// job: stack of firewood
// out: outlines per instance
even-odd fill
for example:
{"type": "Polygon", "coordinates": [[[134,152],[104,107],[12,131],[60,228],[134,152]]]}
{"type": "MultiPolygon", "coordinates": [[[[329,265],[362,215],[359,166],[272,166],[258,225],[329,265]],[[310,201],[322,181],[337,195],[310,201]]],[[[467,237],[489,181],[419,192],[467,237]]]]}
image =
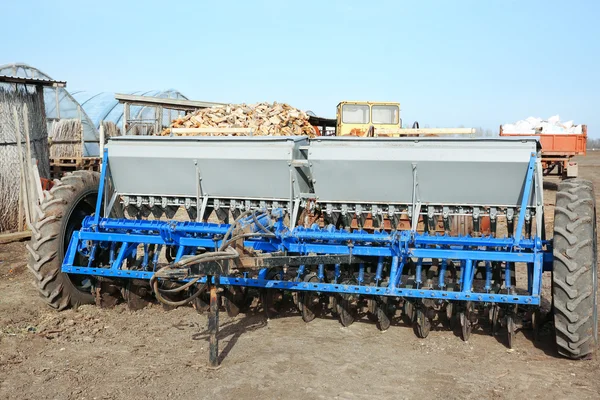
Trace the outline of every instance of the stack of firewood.
{"type": "MultiPolygon", "coordinates": [[[[202,133],[187,131],[183,133],[174,132],[175,135],[187,136],[196,135],[247,135],[251,133],[243,133],[232,130],[220,133],[220,128],[249,128],[252,135],[263,136],[282,136],[305,135],[312,137],[318,132],[308,121],[309,117],[305,112],[294,108],[286,104],[285,103],[260,103],[248,105],[244,104],[236,105],[232,104],[223,106],[201,109],[173,121],[170,128],[218,128],[213,132],[208,132],[204,129],[202,133]]],[[[171,129],[165,129],[161,135],[171,135],[171,129]]]]}

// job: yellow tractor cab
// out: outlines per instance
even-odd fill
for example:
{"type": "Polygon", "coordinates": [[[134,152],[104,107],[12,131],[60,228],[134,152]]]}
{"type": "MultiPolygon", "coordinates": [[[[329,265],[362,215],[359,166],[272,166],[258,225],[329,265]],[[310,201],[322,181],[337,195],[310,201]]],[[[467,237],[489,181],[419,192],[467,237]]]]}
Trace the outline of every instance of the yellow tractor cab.
{"type": "Polygon", "coordinates": [[[364,137],[372,137],[376,136],[376,132],[391,130],[395,131],[401,129],[402,125],[402,121],[400,117],[400,104],[387,102],[367,102],[345,101],[339,103],[337,107],[337,119],[336,136],[344,136],[348,135],[364,137]]]}

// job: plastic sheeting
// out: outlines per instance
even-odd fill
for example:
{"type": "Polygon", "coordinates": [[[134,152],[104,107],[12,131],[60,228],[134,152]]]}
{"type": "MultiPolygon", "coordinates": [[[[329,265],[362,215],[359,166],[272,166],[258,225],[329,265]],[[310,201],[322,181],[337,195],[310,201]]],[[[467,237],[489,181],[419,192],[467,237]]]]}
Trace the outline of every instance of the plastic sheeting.
{"type": "Polygon", "coordinates": [[[506,124],[502,125],[503,132],[509,134],[582,134],[582,125],[575,125],[572,120],[561,123],[559,115],[555,115],[545,120],[534,117],[530,117],[524,120],[521,120],[513,124],[506,124]]]}

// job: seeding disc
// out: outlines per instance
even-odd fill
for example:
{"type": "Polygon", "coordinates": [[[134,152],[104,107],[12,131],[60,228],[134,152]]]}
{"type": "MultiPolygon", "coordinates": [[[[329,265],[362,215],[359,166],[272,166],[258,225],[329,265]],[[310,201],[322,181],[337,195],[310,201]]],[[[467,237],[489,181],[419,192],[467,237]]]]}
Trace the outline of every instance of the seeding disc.
{"type": "Polygon", "coordinates": [[[429,334],[431,329],[431,321],[427,314],[427,309],[422,307],[418,307],[416,311],[416,316],[415,331],[418,337],[422,338],[426,338],[429,334]]]}
{"type": "Polygon", "coordinates": [[[472,331],[472,324],[471,319],[473,311],[473,303],[468,301],[464,309],[459,314],[459,319],[461,327],[461,336],[464,341],[468,341],[471,335],[472,331]]]}
{"type": "MultiPolygon", "coordinates": [[[[302,317],[305,322],[309,322],[313,320],[320,314],[321,308],[320,297],[318,293],[313,291],[310,291],[303,294],[301,299],[302,303],[301,314],[302,312],[302,317]]],[[[316,274],[312,273],[303,278],[305,282],[320,282],[316,274]]]]}

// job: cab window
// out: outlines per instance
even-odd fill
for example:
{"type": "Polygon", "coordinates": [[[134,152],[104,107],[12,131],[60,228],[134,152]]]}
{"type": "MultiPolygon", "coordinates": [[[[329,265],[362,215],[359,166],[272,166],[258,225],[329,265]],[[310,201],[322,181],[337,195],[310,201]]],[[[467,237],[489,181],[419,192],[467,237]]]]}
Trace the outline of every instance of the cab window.
{"type": "Polygon", "coordinates": [[[352,124],[365,124],[369,123],[369,105],[344,104],[342,107],[342,122],[352,124]]]}
{"type": "Polygon", "coordinates": [[[372,105],[372,124],[398,124],[399,120],[399,107],[395,105],[372,105]]]}

